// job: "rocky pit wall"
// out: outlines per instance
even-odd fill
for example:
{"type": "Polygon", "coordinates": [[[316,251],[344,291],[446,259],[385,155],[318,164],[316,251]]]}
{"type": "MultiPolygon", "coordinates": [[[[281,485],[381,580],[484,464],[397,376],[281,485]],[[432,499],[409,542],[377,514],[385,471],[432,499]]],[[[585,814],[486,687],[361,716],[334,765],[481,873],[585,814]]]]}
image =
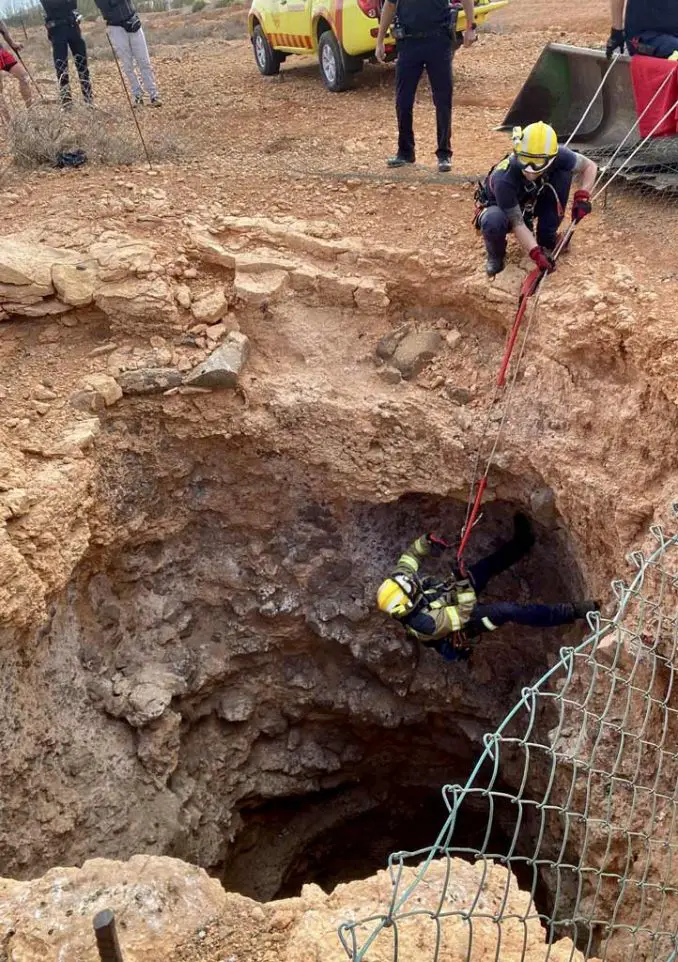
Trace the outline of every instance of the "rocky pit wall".
{"type": "MultiPolygon", "coordinates": [[[[313,879],[326,886],[371,872],[391,849],[430,844],[444,815],[437,791],[443,782],[464,781],[488,731],[580,631],[530,632],[508,629],[482,643],[469,666],[445,665],[434,652],[420,652],[373,611],[374,589],[404,542],[424,529],[459,530],[487,403],[523,273],[511,267],[491,287],[462,260],[451,269],[446,254],[367,247],[327,224],[226,218],[210,225],[187,222],[176,249],[86,226],[73,227],[66,252],[46,230],[7,240],[0,247],[0,303],[3,307],[0,442],[0,610],[4,656],[0,769],[3,786],[0,862],[4,874],[23,879],[91,857],[127,858],[140,851],[176,855],[206,868],[231,888],[265,901],[313,879]]],[[[497,581],[488,597],[553,601],[582,595],[608,597],[608,580],[625,572],[624,556],[675,493],[676,343],[669,326],[647,311],[653,297],[624,266],[613,265],[605,292],[590,283],[577,299],[556,274],[542,299],[471,555],[476,557],[508,533],[517,507],[535,520],[539,544],[529,559],[497,581]]]]}

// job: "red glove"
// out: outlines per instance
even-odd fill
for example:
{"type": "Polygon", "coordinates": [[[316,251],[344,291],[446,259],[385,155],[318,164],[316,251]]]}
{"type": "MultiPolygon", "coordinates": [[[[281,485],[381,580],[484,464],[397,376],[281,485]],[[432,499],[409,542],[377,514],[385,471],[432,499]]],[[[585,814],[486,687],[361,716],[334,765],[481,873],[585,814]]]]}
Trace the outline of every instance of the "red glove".
{"type": "Polygon", "coordinates": [[[548,273],[552,273],[556,268],[555,262],[550,254],[548,254],[541,246],[535,246],[529,253],[530,257],[541,271],[548,273]]]}
{"type": "Polygon", "coordinates": [[[593,211],[589,191],[581,189],[575,192],[573,199],[572,211],[571,212],[572,220],[577,223],[593,211]]]}
{"type": "Polygon", "coordinates": [[[452,545],[442,538],[432,533],[428,533],[426,537],[431,548],[431,552],[434,557],[439,557],[443,552],[452,548],[452,545]]]}

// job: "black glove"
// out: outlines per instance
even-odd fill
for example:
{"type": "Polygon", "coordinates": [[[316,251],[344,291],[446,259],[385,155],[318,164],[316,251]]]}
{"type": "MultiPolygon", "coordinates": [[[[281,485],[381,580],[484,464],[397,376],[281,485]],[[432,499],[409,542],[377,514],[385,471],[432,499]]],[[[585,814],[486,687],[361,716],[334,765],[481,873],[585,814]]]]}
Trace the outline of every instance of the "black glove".
{"type": "Polygon", "coordinates": [[[579,602],[573,604],[573,610],[575,618],[585,619],[589,612],[600,611],[601,606],[599,601],[593,600],[587,600],[579,602]]]}
{"type": "Polygon", "coordinates": [[[606,56],[609,61],[612,57],[616,49],[622,54],[624,53],[625,43],[625,34],[623,29],[618,29],[612,28],[606,47],[606,56]]]}
{"type": "Polygon", "coordinates": [[[451,550],[452,546],[444,539],[432,533],[427,533],[425,537],[430,547],[432,557],[440,557],[444,551],[451,550]]]}

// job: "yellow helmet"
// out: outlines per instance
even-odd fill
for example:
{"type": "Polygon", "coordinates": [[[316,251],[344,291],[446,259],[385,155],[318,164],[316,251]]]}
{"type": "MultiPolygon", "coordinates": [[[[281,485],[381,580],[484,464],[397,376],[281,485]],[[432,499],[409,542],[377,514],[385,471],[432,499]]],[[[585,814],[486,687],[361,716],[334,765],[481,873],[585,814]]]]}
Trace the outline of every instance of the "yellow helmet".
{"type": "Polygon", "coordinates": [[[540,121],[531,124],[524,128],[514,127],[512,137],[514,152],[521,167],[532,173],[542,173],[549,167],[556,157],[558,152],[558,141],[556,131],[544,122],[540,121]]]}
{"type": "Polygon", "coordinates": [[[397,575],[393,578],[389,578],[382,583],[377,593],[377,603],[380,610],[396,618],[406,615],[414,606],[412,598],[415,592],[415,584],[403,575],[397,575]]]}

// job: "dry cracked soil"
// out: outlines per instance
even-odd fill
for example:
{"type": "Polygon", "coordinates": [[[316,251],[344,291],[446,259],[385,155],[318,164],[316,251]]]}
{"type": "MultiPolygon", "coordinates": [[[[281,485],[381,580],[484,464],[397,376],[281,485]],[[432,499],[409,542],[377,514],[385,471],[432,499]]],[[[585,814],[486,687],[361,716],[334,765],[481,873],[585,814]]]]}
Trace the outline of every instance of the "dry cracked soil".
{"type": "MultiPolygon", "coordinates": [[[[369,65],[344,96],[325,93],[312,58],[288,62],[277,79],[258,76],[244,31],[245,8],[146,15],[165,106],[137,114],[155,163],[98,164],[68,171],[16,168],[8,141],[0,194],[6,223],[0,246],[0,875],[0,960],[93,962],[91,917],[100,907],[116,909],[126,962],[334,962],[347,957],[335,933],[340,922],[383,912],[392,888],[383,866],[393,849],[419,850],[432,843],[446,814],[439,787],[464,782],[492,732],[518,697],[583,636],[581,626],[547,631],[507,627],[479,644],[468,664],[445,664],[434,652],[418,650],[374,612],[374,591],[401,547],[424,529],[459,532],[476,459],[500,425],[501,407],[492,404],[495,375],[527,265],[512,251],[505,274],[487,283],[480,243],[471,225],[473,181],[506,151],[506,136],[495,129],[547,40],[599,46],[607,33],[606,2],[514,0],[456,63],[455,175],[433,173],[433,114],[425,84],[418,102],[419,167],[393,175],[383,165],[394,135],[392,68],[369,65]]],[[[613,610],[610,580],[628,575],[627,557],[676,497],[677,366],[675,239],[678,220],[670,201],[618,190],[586,220],[538,303],[470,555],[477,558],[509,534],[516,509],[531,516],[538,540],[532,555],[492,584],[488,598],[553,601],[599,596],[613,610]]],[[[500,952],[494,914],[510,903],[502,959],[580,958],[567,933],[551,946],[518,880],[499,864],[484,878],[470,862],[454,860],[453,916],[437,958],[455,962],[500,952]],[[479,887],[486,914],[470,949],[463,913],[479,887]]],[[[86,24],[101,128],[128,148],[135,137],[98,24],[86,24]]],[[[579,898],[545,870],[534,892],[539,913],[569,912],[579,898]]],[[[429,962],[436,939],[417,919],[401,936],[400,962],[429,962]]],[[[47,96],[52,84],[41,31],[31,28],[25,54],[47,96]]],[[[439,863],[419,893],[422,920],[435,908],[446,863],[439,863]]],[[[469,849],[481,844],[486,814],[481,807],[459,826],[469,849]]],[[[387,929],[365,959],[386,962],[395,952],[387,929]]],[[[612,917],[616,895],[598,892],[597,918],[612,917]]],[[[496,847],[507,844],[511,813],[498,813],[496,847]]],[[[526,820],[520,852],[529,854],[540,828],[526,820]]],[[[588,929],[578,941],[588,959],[600,944],[588,929]]],[[[560,853],[570,858],[583,839],[574,832],[560,853]]],[[[655,958],[652,942],[633,946],[638,958],[655,958]]],[[[607,958],[628,957],[623,934],[607,958]]],[[[505,781],[514,791],[522,776],[508,768],[505,781]]]]}

